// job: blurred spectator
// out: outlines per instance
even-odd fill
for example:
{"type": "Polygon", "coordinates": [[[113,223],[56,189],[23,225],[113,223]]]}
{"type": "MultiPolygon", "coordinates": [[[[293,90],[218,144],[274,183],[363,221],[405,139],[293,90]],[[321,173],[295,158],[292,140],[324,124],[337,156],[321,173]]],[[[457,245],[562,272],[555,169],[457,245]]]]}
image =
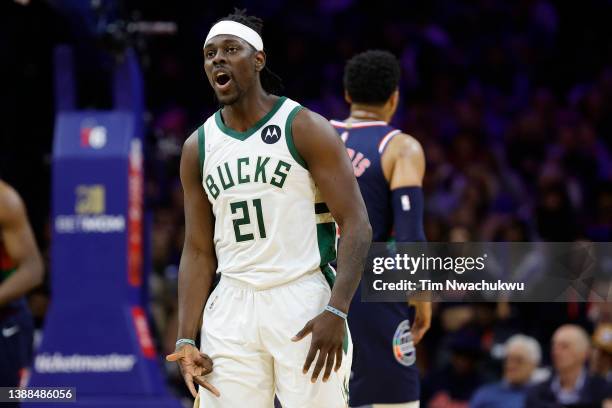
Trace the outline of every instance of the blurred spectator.
{"type": "Polygon", "coordinates": [[[541,351],[539,343],[533,338],[521,334],[517,334],[508,339],[505,346],[505,356],[503,374],[503,378],[501,382],[484,386],[479,389],[475,394],[470,403],[470,408],[522,408],[524,404],[527,388],[534,372],[541,360],[541,351]]]}
{"type": "Polygon", "coordinates": [[[612,324],[608,323],[603,323],[597,327],[593,335],[593,349],[590,362],[590,370],[591,374],[600,376],[609,382],[612,381],[612,324]]]}
{"type": "Polygon", "coordinates": [[[467,329],[456,332],[450,339],[450,356],[449,363],[444,365],[441,369],[433,371],[427,375],[423,381],[422,403],[425,408],[468,408],[471,395],[482,383],[483,379],[477,368],[482,352],[480,344],[480,340],[474,331],[467,329]]]}
{"type": "Polygon", "coordinates": [[[590,343],[588,335],[581,327],[574,325],[563,325],[554,333],[552,345],[552,354],[554,373],[551,378],[529,390],[526,402],[526,407],[533,408],[543,408],[563,406],[589,406],[600,407],[605,399],[612,396],[612,391],[609,384],[599,376],[590,376],[585,365],[590,351],[590,343]]]}

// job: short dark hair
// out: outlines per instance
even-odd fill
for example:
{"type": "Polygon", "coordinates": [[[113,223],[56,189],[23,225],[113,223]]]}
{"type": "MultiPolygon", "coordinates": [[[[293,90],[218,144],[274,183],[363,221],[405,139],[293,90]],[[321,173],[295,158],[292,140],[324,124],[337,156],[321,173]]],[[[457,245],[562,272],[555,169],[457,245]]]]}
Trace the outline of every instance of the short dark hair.
{"type": "MultiPolygon", "coordinates": [[[[242,9],[234,8],[234,12],[216,21],[232,21],[240,23],[254,30],[263,38],[262,32],[263,30],[263,21],[261,18],[247,14],[247,9],[242,9]]],[[[270,70],[266,63],[266,65],[260,74],[260,79],[263,88],[267,93],[278,94],[282,93],[283,89],[282,79],[276,74],[270,70]]]]}
{"type": "Polygon", "coordinates": [[[398,88],[400,76],[400,66],[398,60],[392,53],[382,50],[369,50],[353,56],[347,63],[344,72],[344,86],[353,102],[366,104],[381,105],[385,103],[391,96],[394,91],[398,88]]]}

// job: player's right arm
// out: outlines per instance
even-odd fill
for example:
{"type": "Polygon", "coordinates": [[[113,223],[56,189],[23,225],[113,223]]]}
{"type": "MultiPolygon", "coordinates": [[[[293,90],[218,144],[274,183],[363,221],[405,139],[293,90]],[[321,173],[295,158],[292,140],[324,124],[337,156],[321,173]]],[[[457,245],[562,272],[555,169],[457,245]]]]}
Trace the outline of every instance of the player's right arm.
{"type": "MultiPolygon", "coordinates": [[[[217,266],[213,240],[214,228],[214,218],[211,206],[204,191],[200,177],[197,133],[193,133],[186,141],[183,148],[180,167],[180,176],[184,194],[185,238],[179,269],[178,288],[178,338],[195,339],[199,328],[203,309],[210,293],[217,266]]],[[[178,362],[186,384],[193,396],[197,396],[195,382],[218,396],[219,392],[205,380],[204,376],[212,371],[212,362],[208,356],[202,353],[194,346],[182,344],[174,353],[167,356],[167,360],[178,362]]]]}
{"type": "Polygon", "coordinates": [[[37,247],[26,213],[25,206],[16,191],[6,184],[0,181],[0,231],[5,248],[10,259],[16,264],[17,268],[0,286],[0,306],[4,305],[13,300],[17,299],[42,282],[43,276],[43,268],[42,259],[37,247]]]}

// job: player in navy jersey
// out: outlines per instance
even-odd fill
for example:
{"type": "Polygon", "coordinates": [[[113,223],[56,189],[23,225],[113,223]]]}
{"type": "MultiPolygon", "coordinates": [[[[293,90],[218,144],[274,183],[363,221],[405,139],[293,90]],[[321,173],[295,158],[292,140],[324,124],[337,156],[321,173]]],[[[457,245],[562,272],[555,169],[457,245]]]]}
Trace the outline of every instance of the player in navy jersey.
{"type": "MultiPolygon", "coordinates": [[[[425,241],[423,226],[423,196],[421,188],[425,167],[424,153],[418,140],[388,125],[398,106],[400,68],[397,60],[391,53],[384,51],[367,51],[354,57],[347,63],[344,74],[345,98],[351,106],[350,117],[343,121],[331,121],[345,144],[366,205],[373,232],[373,242],[384,242],[394,238],[397,242],[425,241]]],[[[376,408],[389,406],[407,408],[419,407],[420,386],[414,346],[429,328],[431,319],[431,306],[430,302],[398,303],[361,303],[359,290],[353,300],[348,320],[354,343],[354,357],[349,392],[350,407],[372,406],[376,408]]]]}
{"type": "MultiPolygon", "coordinates": [[[[23,379],[24,373],[32,358],[33,323],[31,315],[25,301],[24,296],[29,290],[41,283],[43,276],[42,259],[37,248],[26,214],[24,205],[16,191],[0,179],[0,386],[11,387],[17,387],[23,379]]],[[[1,407],[15,407],[19,404],[6,404],[1,407]]]]}

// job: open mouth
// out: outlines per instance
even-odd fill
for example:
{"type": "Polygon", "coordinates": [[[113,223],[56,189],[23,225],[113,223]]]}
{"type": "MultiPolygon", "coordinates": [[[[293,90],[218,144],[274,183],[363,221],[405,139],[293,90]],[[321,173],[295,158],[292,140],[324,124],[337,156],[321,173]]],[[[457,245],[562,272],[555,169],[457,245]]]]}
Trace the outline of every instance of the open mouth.
{"type": "Polygon", "coordinates": [[[215,81],[219,88],[224,88],[228,85],[231,80],[231,78],[227,73],[221,72],[215,75],[215,81]]]}

